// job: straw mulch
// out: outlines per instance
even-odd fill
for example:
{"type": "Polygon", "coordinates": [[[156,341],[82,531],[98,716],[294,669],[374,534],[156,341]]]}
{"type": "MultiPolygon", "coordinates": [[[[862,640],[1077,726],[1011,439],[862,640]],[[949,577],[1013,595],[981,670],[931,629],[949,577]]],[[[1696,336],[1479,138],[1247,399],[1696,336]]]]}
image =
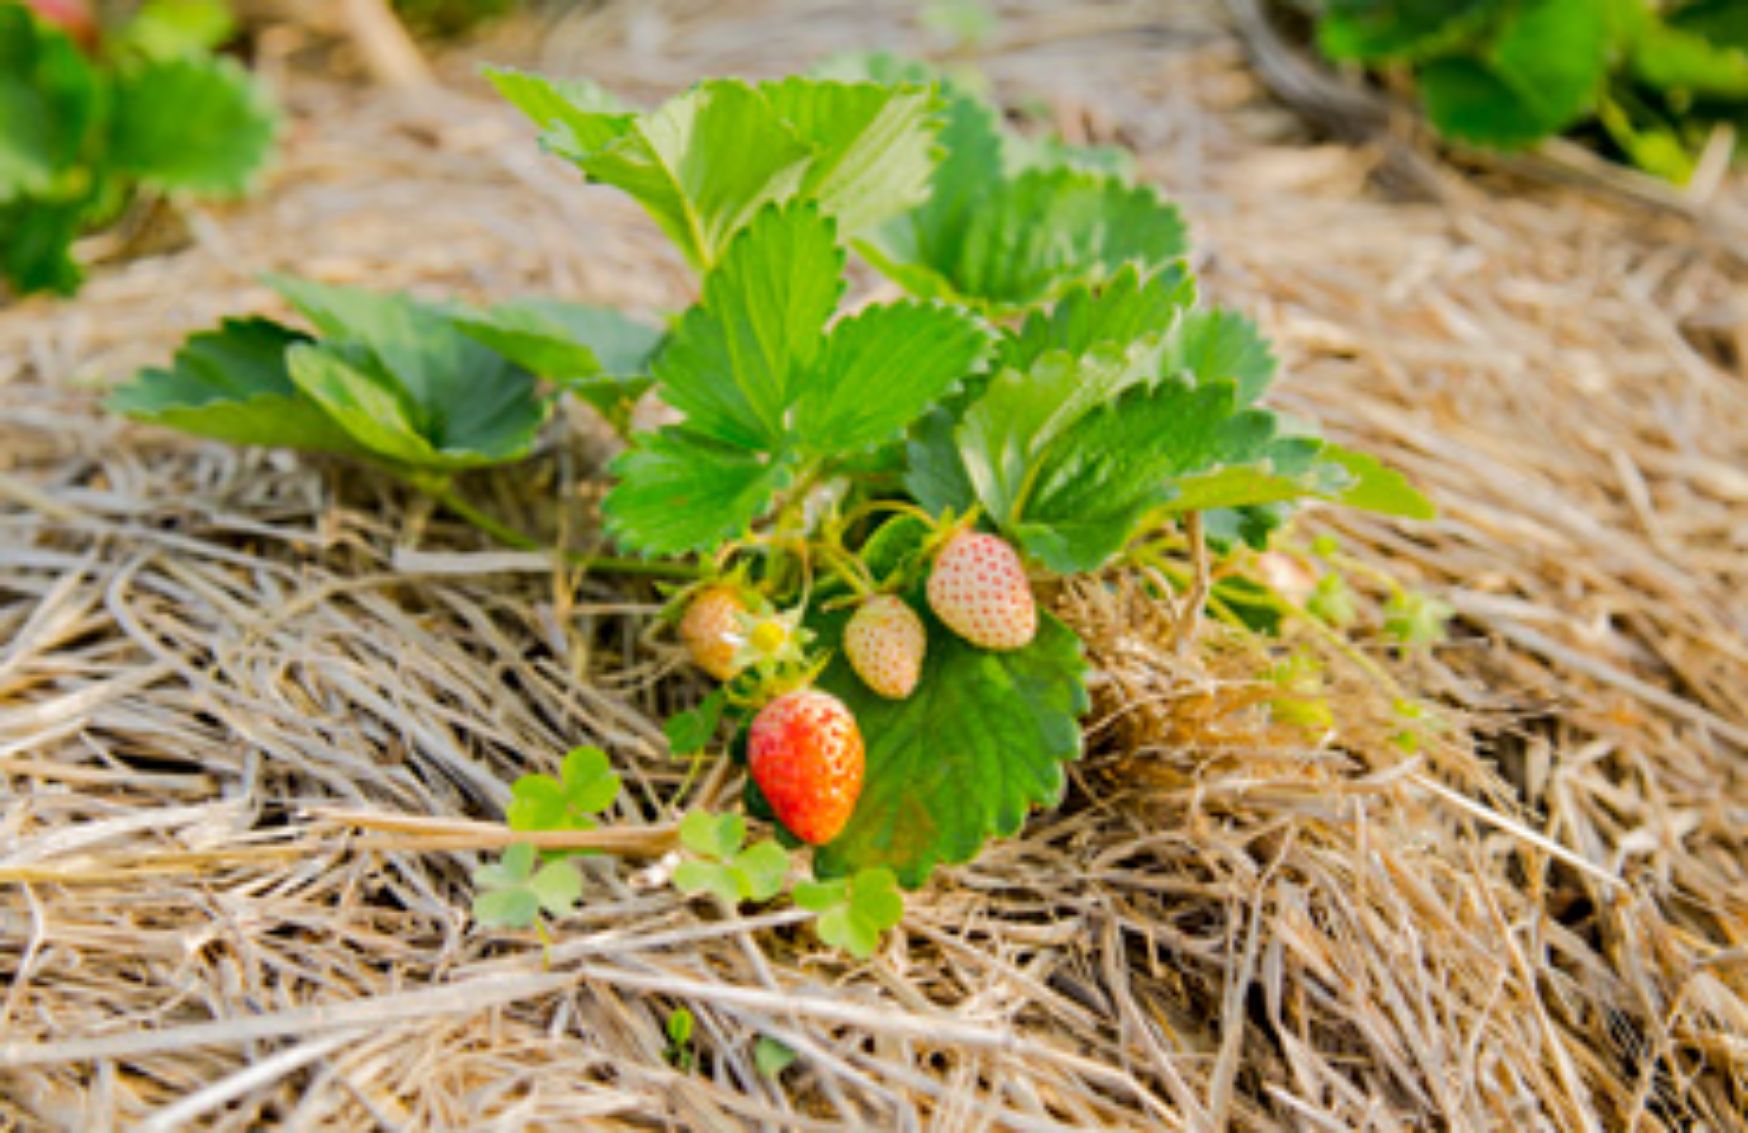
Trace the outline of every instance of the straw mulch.
{"type": "MultiPolygon", "coordinates": [[[[657,722],[700,687],[646,631],[658,598],[639,584],[559,573],[538,558],[503,554],[383,481],[341,465],[195,442],[105,417],[97,392],[221,315],[273,306],[253,277],[264,269],[476,298],[540,291],[662,310],[687,300],[687,276],[635,210],[536,153],[526,128],[450,65],[451,91],[383,96],[280,68],[296,120],[268,191],[241,207],[193,210],[179,249],[104,266],[76,302],[31,301],[0,318],[0,1128],[1362,1129],[1748,1130],[1748,340],[1742,269],[1689,224],[1545,186],[1442,178],[1443,201],[1404,204],[1368,187],[1387,147],[1320,144],[1263,96],[1218,8],[1114,2],[1009,4],[984,64],[1006,97],[1043,97],[1069,132],[1127,142],[1188,211],[1213,294],[1256,314],[1278,341],[1289,374],[1277,400],[1396,463],[1437,497],[1443,518],[1409,526],[1323,512],[1299,532],[1338,531],[1348,551],[1455,606],[1454,639],[1427,656],[1396,657],[1376,634],[1378,586],[1351,647],[1308,636],[1299,648],[1324,659],[1338,726],[1328,737],[1269,726],[1255,706],[1266,646],[1214,627],[1188,657],[1170,651],[1167,612],[1128,585],[1071,587],[1054,599],[1090,639],[1099,667],[1098,706],[1066,805],[913,897],[904,925],[867,964],[827,950],[786,906],[734,916],[661,886],[645,860],[594,865],[584,908],[541,942],[470,925],[468,874],[509,781],[583,742],[607,747],[628,781],[616,820],[656,828],[723,784],[666,756],[657,722]],[[1410,756],[1391,743],[1399,694],[1440,705],[1432,742],[1410,756]],[[695,1068],[670,1060],[662,1023],[680,1005],[698,1017],[695,1068]],[[787,1042],[801,1059],[774,1081],[751,1062],[757,1035],[787,1042]],[[340,812],[429,818],[426,828],[368,830],[340,812]]],[[[784,71],[846,46],[923,47],[905,4],[621,4],[569,17],[547,39],[498,46],[651,97],[702,73],[784,71]]],[[[588,514],[603,446],[581,427],[522,470],[469,482],[476,500],[522,519],[588,514]]]]}

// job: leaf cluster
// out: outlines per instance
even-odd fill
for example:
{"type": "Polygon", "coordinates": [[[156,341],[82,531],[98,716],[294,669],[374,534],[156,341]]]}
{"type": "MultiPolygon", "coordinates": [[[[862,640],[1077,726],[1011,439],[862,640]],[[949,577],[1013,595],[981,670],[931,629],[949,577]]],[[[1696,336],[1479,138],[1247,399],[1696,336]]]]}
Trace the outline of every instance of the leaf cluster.
{"type": "Polygon", "coordinates": [[[279,117],[264,87],[232,60],[210,54],[233,31],[229,9],[217,0],[147,0],[123,22],[106,28],[86,47],[21,4],[0,4],[0,278],[20,293],[44,291],[71,294],[83,276],[71,243],[84,231],[108,223],[138,192],[223,198],[242,194],[269,154],[279,117]]]}
{"type": "Polygon", "coordinates": [[[1748,123],[1748,10],[1737,0],[1692,0],[1663,4],[1647,0],[1324,0],[1317,26],[1317,42],[1329,58],[1409,68],[1433,125],[1449,138],[1510,150],[1581,126],[1641,169],[1677,182],[1686,181],[1715,125],[1748,123]]]}
{"type": "Polygon", "coordinates": [[[546,377],[579,394],[611,417],[627,414],[631,400],[650,382],[644,370],[661,334],[612,310],[541,300],[511,302],[482,310],[278,275],[267,280],[315,329],[314,335],[262,318],[232,320],[188,338],[170,367],[147,369],[111,393],[110,407],[133,418],[235,443],[280,446],[366,458],[405,475],[444,478],[458,471],[520,459],[530,451],[552,407],[535,378],[546,377]]]}

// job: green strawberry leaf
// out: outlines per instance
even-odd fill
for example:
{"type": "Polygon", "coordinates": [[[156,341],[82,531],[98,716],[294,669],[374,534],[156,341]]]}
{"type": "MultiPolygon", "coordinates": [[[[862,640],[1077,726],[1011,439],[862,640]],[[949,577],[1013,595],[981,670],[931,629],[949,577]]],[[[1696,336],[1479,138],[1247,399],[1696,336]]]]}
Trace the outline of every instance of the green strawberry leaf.
{"type": "Polygon", "coordinates": [[[796,883],[791,896],[797,906],[812,911],[823,912],[833,907],[847,903],[850,881],[848,877],[840,877],[827,880],[807,880],[796,883]]]}
{"type": "Polygon", "coordinates": [[[1001,366],[1022,370],[1031,368],[1046,352],[1061,351],[1073,356],[1083,355],[1100,345],[1126,346],[1146,336],[1163,334],[1189,318],[1185,313],[1196,299],[1196,281],[1183,264],[1175,263],[1146,274],[1136,264],[1125,265],[1107,280],[1094,284],[1082,283],[1071,287],[1053,307],[1031,311],[1021,329],[1005,341],[1000,355],[1001,366]]]}
{"type": "Polygon", "coordinates": [[[159,190],[232,197],[243,193],[271,150],[278,124],[278,114],[264,88],[235,61],[221,56],[151,61],[122,68],[117,75],[107,157],[113,167],[159,190]]]}
{"type": "Polygon", "coordinates": [[[633,320],[614,309],[532,297],[500,304],[482,312],[455,312],[449,318],[464,333],[537,376],[554,381],[579,396],[616,425],[627,421],[631,407],[653,381],[648,373],[651,362],[664,337],[664,332],[633,320]]]}
{"type": "Polygon", "coordinates": [[[594,83],[578,79],[558,79],[514,69],[486,67],[482,73],[502,97],[515,106],[546,134],[546,145],[562,154],[587,153],[605,148],[625,136],[637,121],[637,112],[594,83]]]}
{"type": "MultiPolygon", "coordinates": [[[[910,601],[924,619],[930,642],[917,692],[904,701],[889,701],[868,690],[838,653],[819,679],[819,685],[840,697],[855,715],[867,744],[864,788],[846,830],[815,852],[815,871],[828,878],[875,866],[888,866],[907,886],[921,885],[936,864],[970,860],[988,837],[1015,834],[1033,805],[1054,805],[1064,789],[1063,763],[1079,757],[1082,739],[1078,719],[1090,704],[1084,685],[1087,667],[1078,638],[1063,625],[1044,613],[1036,639],[1023,650],[998,654],[968,645],[934,619],[919,592],[910,601]]],[[[822,646],[835,647],[847,615],[821,620],[822,646]]]]}
{"type": "Polygon", "coordinates": [[[929,86],[913,84],[848,83],[795,77],[759,85],[759,91],[777,117],[813,151],[798,196],[818,201],[844,233],[858,232],[926,200],[935,163],[934,145],[940,126],[940,102],[929,86]]]}
{"type": "Polygon", "coordinates": [[[1161,374],[1167,377],[1189,375],[1200,381],[1232,380],[1236,385],[1240,404],[1254,403],[1267,388],[1275,375],[1276,363],[1269,346],[1250,319],[1235,312],[1215,308],[1188,312],[1171,328],[1161,363],[1161,374]]]}
{"type": "Polygon", "coordinates": [[[399,294],[386,294],[282,276],[266,279],[328,339],[319,346],[294,347],[290,355],[292,380],[368,450],[392,462],[441,472],[518,460],[530,451],[552,405],[538,395],[533,375],[456,328],[448,310],[399,294]]]}
{"type": "Polygon", "coordinates": [[[791,471],[787,460],[772,460],[768,454],[734,447],[682,427],[668,427],[656,433],[637,436],[632,446],[615,459],[610,469],[618,480],[603,503],[607,533],[621,545],[644,554],[670,555],[707,550],[743,533],[750,522],[768,508],[776,492],[789,484],[791,471]]]}
{"type": "Polygon", "coordinates": [[[1039,464],[1068,429],[1097,408],[1108,405],[1130,388],[1150,382],[1157,365],[1157,339],[1142,339],[1126,349],[1104,344],[1079,357],[1055,350],[1040,357],[1027,371],[1005,370],[991,380],[982,396],[967,411],[955,434],[969,480],[996,526],[1011,531],[1019,522],[1039,464]]]}
{"type": "Polygon", "coordinates": [[[823,331],[842,294],[843,253],[837,246],[834,225],[813,204],[766,208],[730,246],[718,266],[705,277],[701,302],[686,312],[656,363],[655,372],[664,399],[687,415],[687,428],[745,448],[781,448],[792,433],[785,414],[805,386],[824,337],[823,331]]]}
{"type": "Polygon", "coordinates": [[[1026,470],[1030,491],[1005,524],[1027,549],[1053,571],[1069,573],[1096,569],[1124,546],[1142,518],[1169,497],[1173,476],[1220,463],[1251,459],[1274,426],[1270,417],[1259,411],[1237,411],[1234,386],[1228,382],[1194,386],[1167,380],[1154,388],[1135,388],[1114,402],[1080,418],[1056,443],[1037,452],[1026,470]]]}
{"type": "Polygon", "coordinates": [[[279,446],[340,453],[359,453],[365,450],[313,401],[301,394],[288,373],[287,350],[310,340],[305,335],[263,318],[224,321],[217,329],[191,335],[180,348],[170,369],[147,368],[112,392],[106,404],[113,411],[141,420],[237,444],[279,446]]]}
{"type": "MultiPolygon", "coordinates": [[[[23,196],[47,195],[64,174],[80,162],[87,139],[101,115],[100,77],[69,37],[34,18],[26,6],[0,4],[0,205],[23,196]]],[[[14,257],[8,239],[5,258],[9,263],[14,257]]]]}
{"type": "MultiPolygon", "coordinates": [[[[1679,12],[1673,26],[1654,19],[1629,46],[1628,66],[1635,79],[1662,90],[1691,98],[1748,99],[1748,45],[1733,45],[1690,29],[1692,25],[1681,21],[1679,12]]],[[[1748,29],[1748,14],[1737,17],[1748,29]]]]}
{"type": "Polygon", "coordinates": [[[790,198],[802,183],[813,154],[807,145],[777,116],[759,90],[736,80],[707,80],[647,115],[632,115],[604,104],[595,89],[585,84],[564,84],[522,72],[492,72],[497,89],[546,130],[547,147],[575,164],[591,180],[619,188],[637,200],[697,269],[706,270],[715,264],[732,238],[766,203],[790,198]]]}
{"type": "Polygon", "coordinates": [[[989,333],[965,311],[936,304],[902,303],[869,307],[832,327],[821,358],[806,379],[794,407],[794,428],[802,445],[816,455],[835,456],[891,441],[953,386],[978,369],[989,344],[989,333]]]}
{"type": "Polygon", "coordinates": [[[1003,313],[1051,299],[1077,284],[1108,278],[1128,262],[1151,270],[1178,258],[1186,248],[1184,226],[1177,212],[1148,187],[1130,185],[1114,176],[1067,168],[1027,170],[1011,180],[996,180],[983,196],[967,201],[957,232],[920,232],[889,226],[856,246],[874,266],[919,296],[953,299],[1003,313]]]}

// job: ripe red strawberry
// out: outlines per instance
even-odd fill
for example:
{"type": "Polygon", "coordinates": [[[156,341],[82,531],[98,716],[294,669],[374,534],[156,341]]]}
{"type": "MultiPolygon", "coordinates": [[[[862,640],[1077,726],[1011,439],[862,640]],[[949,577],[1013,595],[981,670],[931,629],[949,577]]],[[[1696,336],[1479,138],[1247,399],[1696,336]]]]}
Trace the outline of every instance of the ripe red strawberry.
{"type": "Polygon", "coordinates": [[[932,611],[953,631],[972,644],[991,650],[1017,650],[1032,642],[1037,626],[1036,606],[1021,561],[1013,548],[999,537],[964,530],[950,538],[936,558],[927,586],[927,598],[932,611]]]}
{"type": "Polygon", "coordinates": [[[926,648],[926,631],[920,617],[902,600],[891,594],[878,594],[863,602],[845,627],[843,638],[844,652],[852,668],[868,687],[883,697],[901,700],[909,697],[918,681],[926,648]]]}
{"type": "Polygon", "coordinates": [[[779,820],[798,838],[811,844],[824,844],[836,836],[848,822],[861,790],[864,771],[864,743],[853,715],[839,699],[824,691],[808,688],[787,693],[770,702],[755,717],[748,735],[748,761],[750,772],[779,820]]]}
{"type": "Polygon", "coordinates": [[[680,634],[696,664],[716,679],[726,681],[735,675],[735,661],[740,627],[738,615],[746,613],[747,607],[738,590],[732,586],[719,584],[705,587],[693,597],[680,623],[680,634]]]}

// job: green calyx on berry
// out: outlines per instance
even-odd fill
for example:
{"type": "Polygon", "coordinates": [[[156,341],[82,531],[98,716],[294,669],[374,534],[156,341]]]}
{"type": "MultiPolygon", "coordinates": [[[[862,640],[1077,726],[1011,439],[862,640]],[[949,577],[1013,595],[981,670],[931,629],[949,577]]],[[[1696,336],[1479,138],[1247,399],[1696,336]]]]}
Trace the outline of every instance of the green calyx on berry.
{"type": "Polygon", "coordinates": [[[1024,567],[1015,549],[997,536],[962,529],[949,537],[936,556],[927,584],[927,601],[937,617],[955,633],[972,644],[990,650],[1009,651],[1023,648],[1033,640],[1038,626],[1037,608],[1024,567]]]}
{"type": "Polygon", "coordinates": [[[817,846],[829,842],[847,825],[862,790],[865,759],[863,739],[854,716],[839,698],[816,688],[802,688],[783,694],[766,705],[754,719],[748,734],[748,765],[751,774],[779,821],[800,840],[817,846]]]}

